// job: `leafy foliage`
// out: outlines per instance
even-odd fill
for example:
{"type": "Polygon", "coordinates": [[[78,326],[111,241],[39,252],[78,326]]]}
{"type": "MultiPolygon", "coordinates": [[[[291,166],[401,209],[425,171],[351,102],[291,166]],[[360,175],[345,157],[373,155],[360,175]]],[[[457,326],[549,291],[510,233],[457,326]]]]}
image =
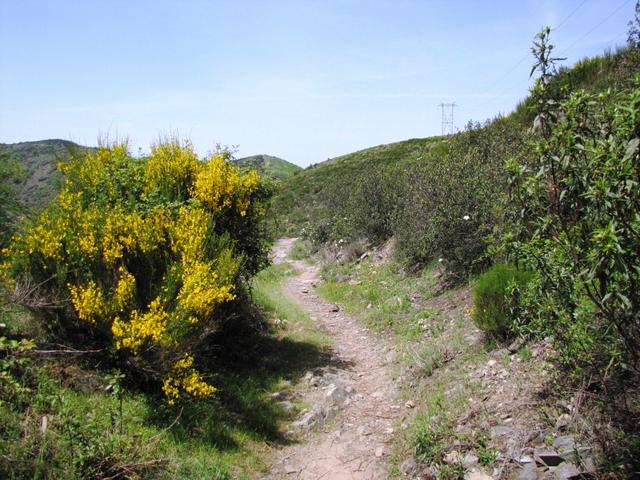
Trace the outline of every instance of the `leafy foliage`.
{"type": "Polygon", "coordinates": [[[526,287],[531,280],[532,274],[509,265],[503,264],[496,264],[480,276],[475,283],[473,291],[474,299],[473,320],[477,327],[484,331],[499,337],[505,337],[512,333],[514,328],[513,317],[513,310],[518,307],[514,292],[526,287]]]}
{"type": "Polygon", "coordinates": [[[362,171],[352,178],[347,180],[348,184],[340,183],[329,187],[328,202],[329,210],[335,213],[331,221],[327,226],[326,239],[322,240],[322,230],[313,232],[315,243],[325,242],[330,239],[353,240],[365,238],[376,244],[384,241],[393,235],[393,216],[397,206],[399,182],[400,177],[397,169],[391,166],[381,166],[377,169],[362,171]]]}
{"type": "Polygon", "coordinates": [[[577,90],[557,107],[540,82],[533,94],[539,96],[541,108],[538,118],[544,134],[537,146],[534,162],[509,163],[512,199],[519,213],[512,219],[509,245],[516,258],[542,275],[538,312],[542,329],[555,335],[565,360],[576,367],[607,365],[611,368],[630,366],[637,369],[640,337],[638,283],[640,279],[640,246],[638,209],[640,205],[639,115],[640,91],[639,87],[627,92],[605,92],[596,95],[577,90]]]}
{"type": "Polygon", "coordinates": [[[181,396],[206,396],[214,391],[195,369],[193,352],[206,336],[216,331],[223,321],[222,306],[235,299],[242,280],[256,272],[267,261],[261,221],[265,211],[262,205],[266,195],[255,172],[242,174],[221,155],[212,156],[204,162],[199,161],[190,144],[171,140],[154,145],[149,159],[134,159],[129,156],[125,145],[104,146],[82,158],[75,158],[61,166],[67,180],[56,201],[19,235],[7,251],[3,269],[4,275],[16,289],[29,292],[24,301],[41,313],[51,331],[79,342],[88,337],[95,343],[115,349],[120,359],[150,380],[164,379],[164,391],[171,404],[181,396]],[[36,298],[47,300],[33,303],[36,298]]]}
{"type": "Polygon", "coordinates": [[[502,216],[503,193],[506,180],[502,166],[507,156],[515,154],[526,154],[526,134],[506,121],[499,120],[490,125],[470,124],[465,132],[452,137],[447,153],[436,162],[417,164],[408,170],[403,179],[399,203],[394,220],[394,232],[402,252],[413,262],[427,262],[441,257],[451,272],[457,275],[465,275],[479,268],[483,265],[490,235],[497,229],[502,216]]]}
{"type": "MultiPolygon", "coordinates": [[[[385,170],[385,179],[397,175],[405,167],[415,162],[427,162],[438,157],[443,148],[442,137],[423,139],[413,139],[386,145],[382,145],[328,160],[320,164],[311,166],[292,177],[282,182],[273,201],[273,210],[276,216],[278,232],[283,235],[305,235],[310,238],[315,237],[321,242],[339,239],[346,231],[341,227],[334,230],[334,225],[338,219],[343,223],[345,208],[342,208],[342,200],[348,197],[354,185],[369,174],[381,178],[380,170],[385,170]],[[337,206],[339,213],[333,211],[337,206]]],[[[367,197],[366,204],[377,202],[375,197],[367,197]]],[[[353,230],[347,229],[347,234],[360,235],[353,230]]]]}

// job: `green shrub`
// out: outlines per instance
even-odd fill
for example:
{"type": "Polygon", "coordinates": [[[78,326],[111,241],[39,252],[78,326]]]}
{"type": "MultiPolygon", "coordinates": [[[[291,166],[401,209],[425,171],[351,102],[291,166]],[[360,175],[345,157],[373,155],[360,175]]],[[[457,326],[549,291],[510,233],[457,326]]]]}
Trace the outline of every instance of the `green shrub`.
{"type": "MultiPolygon", "coordinates": [[[[640,86],[628,92],[607,92],[597,95],[576,91],[567,100],[549,108],[545,130],[549,133],[537,145],[537,156],[534,162],[511,162],[509,166],[511,178],[511,201],[516,207],[507,243],[514,257],[541,274],[538,302],[542,329],[556,338],[556,345],[566,363],[576,369],[589,368],[596,371],[608,365],[609,372],[630,366],[637,371],[640,366],[640,295],[640,218],[638,214],[640,207],[640,115],[640,86]]],[[[544,89],[537,88],[538,95],[545,99],[544,89]]]]}
{"type": "Polygon", "coordinates": [[[398,204],[398,184],[401,172],[393,166],[379,166],[378,168],[361,171],[344,181],[334,186],[329,194],[329,209],[334,213],[332,239],[354,240],[364,238],[375,244],[380,244],[392,236],[392,219],[398,204]]]}
{"type": "Polygon", "coordinates": [[[16,237],[5,253],[0,272],[15,290],[25,292],[24,303],[39,313],[50,331],[67,343],[92,344],[113,351],[122,368],[130,369],[150,383],[163,382],[163,390],[170,404],[182,396],[203,397],[216,390],[200,377],[193,354],[208,336],[219,329],[229,314],[230,305],[242,292],[243,283],[268,261],[263,224],[265,192],[256,172],[242,173],[220,153],[200,162],[190,143],[168,140],[153,146],[149,158],[132,159],[125,144],[103,147],[61,165],[66,179],[57,199],[16,237]]]}
{"type": "Polygon", "coordinates": [[[478,278],[474,286],[473,295],[474,304],[472,317],[477,327],[484,331],[493,335],[504,337],[513,332],[515,328],[513,314],[514,303],[518,301],[513,290],[524,287],[531,279],[532,274],[510,265],[502,264],[496,264],[478,278]]]}
{"type": "Polygon", "coordinates": [[[503,163],[509,156],[518,153],[526,155],[527,134],[506,120],[498,120],[492,123],[480,124],[469,124],[466,131],[450,138],[448,149],[434,162],[417,163],[407,170],[403,179],[398,206],[395,213],[393,229],[400,251],[413,263],[427,263],[441,257],[450,273],[462,280],[467,278],[470,272],[480,270],[485,262],[489,237],[499,228],[503,214],[502,209],[506,180],[503,163]]]}

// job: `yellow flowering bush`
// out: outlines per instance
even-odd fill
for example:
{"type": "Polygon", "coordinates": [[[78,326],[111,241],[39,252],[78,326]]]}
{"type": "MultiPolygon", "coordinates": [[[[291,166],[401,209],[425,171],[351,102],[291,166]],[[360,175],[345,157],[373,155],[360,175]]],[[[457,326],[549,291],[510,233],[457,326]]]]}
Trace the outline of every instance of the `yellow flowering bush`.
{"type": "Polygon", "coordinates": [[[219,285],[218,279],[218,275],[209,263],[196,262],[191,265],[189,269],[185,270],[182,277],[182,286],[177,297],[180,307],[185,311],[196,315],[205,318],[212,313],[217,304],[223,303],[234,299],[235,295],[232,293],[233,285],[229,284],[225,284],[219,285]]]}
{"type": "Polygon", "coordinates": [[[251,196],[257,186],[259,176],[256,171],[252,171],[242,176],[238,175],[236,168],[221,157],[214,157],[199,171],[194,183],[193,192],[194,197],[216,213],[230,207],[235,206],[240,215],[244,216],[249,206],[251,196]]]}
{"type": "Polygon", "coordinates": [[[108,341],[121,360],[136,356],[136,362],[125,362],[157,373],[167,399],[174,403],[178,398],[207,396],[215,391],[193,367],[194,359],[191,352],[204,337],[203,332],[213,332],[222,321],[220,306],[236,299],[239,282],[253,274],[266,260],[263,220],[267,194],[255,172],[243,173],[219,154],[200,162],[190,143],[171,140],[153,146],[148,160],[129,157],[126,145],[101,146],[85,156],[59,165],[66,179],[56,201],[18,235],[3,253],[2,274],[13,282],[40,285],[37,295],[47,294],[53,304],[68,305],[65,315],[43,315],[69,342],[80,330],[84,339],[89,332],[96,343],[108,341]]]}
{"type": "Polygon", "coordinates": [[[184,198],[189,193],[195,176],[202,167],[191,143],[187,141],[174,140],[157,144],[152,146],[150,158],[144,172],[145,183],[144,188],[147,193],[157,193],[178,198],[184,198]]]}
{"type": "Polygon", "coordinates": [[[200,257],[208,228],[208,215],[202,208],[194,208],[182,207],[178,213],[177,221],[174,227],[171,231],[171,247],[174,254],[182,258],[184,263],[191,264],[195,262],[200,257]]]}
{"type": "Polygon", "coordinates": [[[171,407],[180,397],[181,393],[185,393],[190,396],[199,398],[208,396],[215,393],[216,389],[204,381],[202,377],[193,367],[193,356],[186,354],[174,364],[172,371],[168,377],[164,380],[162,388],[168,403],[171,407]]]}
{"type": "Polygon", "coordinates": [[[72,304],[78,317],[82,320],[94,324],[101,319],[107,314],[108,309],[106,305],[103,293],[93,280],[90,280],[85,287],[68,284],[72,304]]]}
{"type": "Polygon", "coordinates": [[[135,278],[132,274],[128,272],[124,266],[119,266],[118,273],[119,278],[113,293],[113,302],[114,308],[118,311],[123,311],[130,303],[134,299],[135,291],[135,278]]]}
{"type": "Polygon", "coordinates": [[[146,312],[142,313],[137,310],[131,311],[129,317],[126,321],[117,316],[113,319],[111,328],[117,349],[127,349],[136,355],[140,348],[146,344],[160,344],[167,341],[166,335],[166,327],[169,313],[161,307],[162,298],[158,297],[151,302],[148,307],[146,312]]]}

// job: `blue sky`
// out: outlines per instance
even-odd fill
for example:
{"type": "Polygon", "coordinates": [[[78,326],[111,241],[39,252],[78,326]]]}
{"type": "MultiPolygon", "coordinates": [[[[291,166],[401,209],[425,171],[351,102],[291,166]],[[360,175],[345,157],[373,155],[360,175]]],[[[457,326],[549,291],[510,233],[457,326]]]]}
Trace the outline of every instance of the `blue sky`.
{"type": "Polygon", "coordinates": [[[527,93],[531,60],[528,55],[532,39],[543,25],[560,26],[551,38],[568,64],[625,43],[628,20],[632,18],[635,0],[455,0],[229,1],[207,0],[0,0],[0,143],[59,137],[94,146],[99,136],[128,137],[134,153],[141,146],[145,151],[159,136],[171,133],[190,138],[203,156],[218,143],[238,146],[237,157],[268,152],[303,166],[378,144],[441,133],[440,102],[456,102],[455,125],[461,129],[468,119],[481,120],[511,111],[527,93]]]}

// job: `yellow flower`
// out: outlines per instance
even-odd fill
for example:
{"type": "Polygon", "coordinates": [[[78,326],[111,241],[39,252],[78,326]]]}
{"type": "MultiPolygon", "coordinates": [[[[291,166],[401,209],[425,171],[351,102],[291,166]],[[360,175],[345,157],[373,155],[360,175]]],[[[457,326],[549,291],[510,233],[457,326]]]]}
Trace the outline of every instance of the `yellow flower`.
{"type": "Polygon", "coordinates": [[[162,307],[160,296],[149,304],[147,312],[141,313],[137,310],[133,310],[130,315],[128,322],[118,317],[114,319],[111,330],[116,342],[116,349],[129,349],[134,355],[138,354],[140,348],[147,342],[159,343],[164,340],[164,336],[166,331],[166,326],[169,315],[162,307]]]}
{"type": "Polygon", "coordinates": [[[173,406],[180,396],[182,391],[191,397],[200,398],[210,396],[218,390],[204,381],[202,377],[193,367],[193,356],[186,354],[174,364],[172,371],[164,381],[162,389],[167,399],[168,406],[173,406]]]}
{"type": "Polygon", "coordinates": [[[202,317],[210,315],[217,304],[232,300],[236,297],[230,292],[233,288],[233,284],[222,285],[218,285],[218,276],[209,263],[194,262],[193,264],[186,266],[183,275],[183,285],[179,292],[177,297],[180,307],[186,311],[193,312],[202,317]]]}
{"type": "Polygon", "coordinates": [[[72,303],[79,319],[95,324],[97,320],[101,320],[105,315],[107,311],[107,306],[102,291],[92,279],[84,287],[68,284],[72,303]]]}
{"type": "Polygon", "coordinates": [[[178,197],[186,195],[199,166],[198,158],[191,143],[187,141],[182,142],[172,139],[152,146],[150,157],[145,168],[145,193],[160,192],[178,197]]]}
{"type": "Polygon", "coordinates": [[[197,261],[203,255],[202,251],[208,228],[209,218],[207,214],[203,209],[195,207],[182,207],[179,211],[177,220],[172,231],[172,251],[182,258],[182,262],[186,264],[191,264],[197,261]]]}
{"type": "Polygon", "coordinates": [[[192,195],[215,214],[235,204],[237,210],[241,216],[245,216],[250,203],[251,196],[257,189],[259,174],[254,170],[242,175],[236,166],[229,163],[220,155],[214,155],[209,160],[199,171],[195,180],[192,195]]]}
{"type": "Polygon", "coordinates": [[[121,265],[118,270],[119,279],[113,294],[113,299],[116,310],[121,311],[131,302],[134,296],[136,287],[135,278],[121,265]]]}

